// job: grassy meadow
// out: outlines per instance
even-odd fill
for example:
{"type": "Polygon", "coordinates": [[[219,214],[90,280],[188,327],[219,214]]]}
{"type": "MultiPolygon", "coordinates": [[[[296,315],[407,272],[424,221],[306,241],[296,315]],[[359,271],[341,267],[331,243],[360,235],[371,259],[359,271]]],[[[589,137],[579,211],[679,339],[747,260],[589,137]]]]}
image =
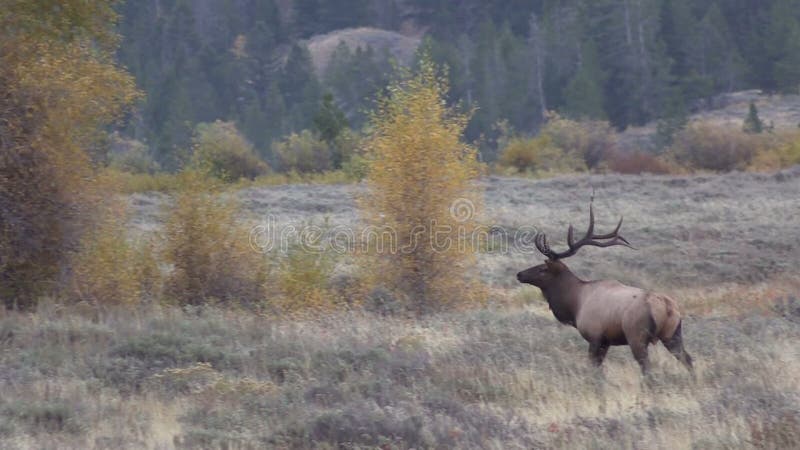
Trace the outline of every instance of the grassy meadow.
{"type": "MultiPolygon", "coordinates": [[[[382,315],[379,307],[285,319],[235,308],[143,305],[133,309],[93,308],[43,300],[36,313],[4,312],[0,319],[0,448],[131,448],[399,448],[791,448],[800,445],[800,279],[797,275],[800,171],[796,168],[777,173],[647,177],[614,175],[570,176],[540,181],[491,177],[486,180],[485,223],[511,230],[531,225],[544,229],[555,245],[563,244],[567,223],[585,227],[588,195],[595,188],[599,228],[610,227],[620,213],[626,217],[622,232],[640,249],[588,249],[566,262],[583,278],[612,277],[673,295],[684,308],[686,349],[694,355],[696,372],[693,378],[660,346],[651,352],[653,374],[643,379],[627,347],[614,347],[600,370],[590,366],[586,344],[574,329],[557,324],[535,288],[516,284],[514,273],[543,259],[535,252],[485,250],[477,259],[491,296],[485,307],[415,319],[382,315]]],[[[235,194],[244,206],[240,221],[254,224],[271,214],[279,224],[324,223],[350,226],[359,220],[353,201],[359,185],[247,187],[235,194]]],[[[134,237],[160,232],[169,194],[135,194],[127,198],[132,210],[128,228],[134,237]]],[[[342,258],[333,273],[345,277],[349,262],[342,258]]]]}

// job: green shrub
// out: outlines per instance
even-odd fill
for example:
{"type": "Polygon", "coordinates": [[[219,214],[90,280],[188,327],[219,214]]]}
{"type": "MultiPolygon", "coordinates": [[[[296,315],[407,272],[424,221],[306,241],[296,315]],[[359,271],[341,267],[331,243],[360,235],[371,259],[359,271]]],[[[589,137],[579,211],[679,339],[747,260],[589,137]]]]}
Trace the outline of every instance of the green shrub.
{"type": "Polygon", "coordinates": [[[251,179],[269,172],[269,166],[257,156],[252,146],[236,128],[234,124],[230,122],[216,121],[212,123],[202,123],[197,125],[193,139],[193,152],[191,162],[192,168],[224,181],[231,182],[243,178],[251,179]]]}
{"type": "Polygon", "coordinates": [[[343,163],[342,170],[348,179],[354,181],[360,181],[367,177],[369,165],[367,160],[362,156],[357,154],[352,156],[343,163]]]}
{"type": "Polygon", "coordinates": [[[303,130],[300,134],[292,133],[281,141],[274,143],[272,149],[280,170],[285,172],[294,171],[302,173],[311,172],[322,172],[331,170],[334,166],[334,155],[328,143],[319,139],[309,130],[303,130]]]}

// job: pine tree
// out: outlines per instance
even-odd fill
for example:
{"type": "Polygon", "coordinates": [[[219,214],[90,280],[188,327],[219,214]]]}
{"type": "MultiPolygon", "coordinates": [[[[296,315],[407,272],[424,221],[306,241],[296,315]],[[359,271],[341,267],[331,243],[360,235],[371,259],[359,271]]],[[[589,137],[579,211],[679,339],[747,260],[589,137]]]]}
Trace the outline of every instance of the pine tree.
{"type": "Polygon", "coordinates": [[[776,61],[774,69],[774,78],[778,89],[782,91],[797,94],[800,90],[800,22],[794,20],[788,26],[785,43],[781,53],[781,57],[776,61]]]}
{"type": "Polygon", "coordinates": [[[373,108],[372,102],[388,84],[393,72],[390,53],[377,53],[369,45],[365,48],[359,47],[352,51],[346,43],[341,42],[332,54],[324,78],[326,87],[332,91],[339,107],[345,114],[351,125],[357,128],[364,124],[367,119],[367,111],[373,108]]]}
{"type": "Polygon", "coordinates": [[[698,33],[698,22],[692,14],[690,0],[662,0],[660,13],[661,37],[665,45],[666,51],[673,62],[672,67],[672,74],[678,78],[687,76],[693,71],[691,56],[693,49],[702,38],[698,33]]]}
{"type": "Polygon", "coordinates": [[[244,108],[240,115],[241,117],[239,127],[244,135],[252,142],[258,152],[263,156],[263,153],[270,143],[273,137],[266,126],[268,119],[259,102],[253,97],[244,108]]]}
{"type": "Polygon", "coordinates": [[[313,119],[314,129],[322,140],[332,145],[339,135],[348,125],[345,115],[334,103],[333,95],[327,92],[323,97],[320,107],[313,119]]]}
{"type": "Polygon", "coordinates": [[[712,93],[732,91],[740,85],[747,71],[746,65],[736,45],[727,20],[718,5],[714,3],[709,8],[699,24],[699,35],[703,38],[697,40],[690,58],[693,69],[699,79],[697,83],[704,83],[703,89],[686,90],[690,98],[707,97],[712,93]]]}
{"type": "Polygon", "coordinates": [[[497,50],[497,31],[492,21],[486,20],[480,25],[470,69],[474,75],[475,85],[475,100],[480,107],[476,112],[473,118],[476,127],[482,130],[489,130],[494,123],[500,118],[500,107],[497,95],[499,91],[499,82],[505,78],[504,68],[500,63],[497,50]]]}
{"type": "MultiPolygon", "coordinates": [[[[267,121],[263,124],[272,141],[289,132],[289,128],[287,116],[287,110],[279,85],[277,81],[274,81],[269,84],[264,100],[264,114],[267,121]]],[[[267,159],[270,164],[274,163],[273,155],[270,153],[267,159]]],[[[258,149],[263,153],[269,153],[269,149],[258,149]]]]}
{"type": "Polygon", "coordinates": [[[582,56],[578,70],[565,89],[563,110],[566,115],[574,119],[605,119],[604,102],[604,96],[602,85],[604,77],[599,67],[598,57],[595,45],[591,42],[585,42],[583,46],[582,56]]]}
{"type": "Polygon", "coordinates": [[[321,87],[316,77],[310,54],[307,48],[296,43],[291,49],[281,75],[280,88],[283,97],[283,101],[287,108],[290,128],[295,132],[310,127],[312,118],[316,110],[321,94],[321,87]]]}
{"type": "Polygon", "coordinates": [[[672,145],[675,136],[686,127],[689,121],[689,112],[682,91],[679,87],[674,87],[672,93],[667,99],[663,112],[656,125],[655,145],[657,151],[662,151],[672,145]]]}
{"type": "Polygon", "coordinates": [[[542,64],[543,88],[547,97],[548,108],[555,109],[564,103],[563,92],[565,87],[574,77],[581,64],[583,47],[581,43],[589,40],[584,38],[586,32],[581,25],[582,12],[573,5],[566,2],[560,2],[544,15],[537,26],[532,15],[530,22],[530,33],[531,44],[535,45],[534,37],[537,33],[542,44],[534,46],[532,56],[542,60],[534,64],[542,64]]]}
{"type": "Polygon", "coordinates": [[[590,34],[597,41],[599,53],[603,55],[613,55],[613,58],[604,58],[602,67],[609,76],[606,85],[607,113],[613,124],[619,128],[623,128],[629,125],[642,125],[657,117],[666,99],[671,80],[670,73],[670,60],[666,53],[664,44],[659,35],[659,4],[654,0],[629,1],[599,0],[588,7],[587,16],[594,18],[594,27],[590,34]]]}
{"type": "Polygon", "coordinates": [[[532,74],[529,69],[530,63],[527,59],[528,49],[525,40],[515,35],[507,22],[501,29],[497,41],[499,61],[503,68],[504,79],[499,79],[497,96],[500,108],[498,112],[500,118],[507,118],[513,127],[522,129],[537,121],[539,117],[535,102],[529,89],[530,83],[529,79],[532,74]]]}
{"type": "Polygon", "coordinates": [[[764,127],[763,123],[759,117],[758,110],[754,102],[750,102],[748,114],[744,122],[743,127],[743,131],[747,133],[751,133],[755,134],[763,132],[764,127]]]}
{"type": "Polygon", "coordinates": [[[548,110],[548,101],[545,89],[546,79],[546,47],[545,38],[540,20],[535,14],[531,14],[529,21],[529,29],[528,46],[531,63],[530,89],[538,107],[539,117],[538,123],[543,122],[548,110]]]}
{"type": "Polygon", "coordinates": [[[800,43],[798,39],[800,35],[800,7],[792,0],[775,0],[769,13],[769,25],[764,31],[766,36],[763,41],[768,61],[764,71],[766,78],[765,82],[767,90],[782,91],[787,90],[796,91],[800,80],[800,43]]]}

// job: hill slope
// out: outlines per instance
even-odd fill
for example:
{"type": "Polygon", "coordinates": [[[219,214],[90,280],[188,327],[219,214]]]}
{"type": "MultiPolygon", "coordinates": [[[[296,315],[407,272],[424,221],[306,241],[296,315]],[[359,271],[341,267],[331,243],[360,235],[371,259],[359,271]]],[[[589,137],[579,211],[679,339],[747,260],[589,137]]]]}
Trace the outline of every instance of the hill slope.
{"type": "Polygon", "coordinates": [[[332,54],[339,44],[343,42],[353,51],[359,48],[365,49],[368,45],[379,54],[387,51],[401,64],[406,65],[410,63],[421,40],[417,38],[405,36],[396,32],[367,27],[359,27],[339,30],[324,34],[315,36],[308,40],[307,45],[312,57],[313,65],[318,76],[324,74],[332,54]]]}
{"type": "MultiPolygon", "coordinates": [[[[716,96],[706,102],[698,103],[698,111],[689,116],[689,122],[703,122],[728,127],[739,130],[748,114],[750,102],[754,103],[758,110],[760,118],[765,125],[772,126],[777,130],[796,129],[800,124],[800,95],[773,95],[765,94],[759,90],[746,90],[716,96]]],[[[651,148],[655,145],[653,141],[657,128],[657,122],[652,122],[645,126],[639,127],[630,127],[620,134],[619,139],[620,147],[626,150],[632,150],[640,148],[651,148]]]]}

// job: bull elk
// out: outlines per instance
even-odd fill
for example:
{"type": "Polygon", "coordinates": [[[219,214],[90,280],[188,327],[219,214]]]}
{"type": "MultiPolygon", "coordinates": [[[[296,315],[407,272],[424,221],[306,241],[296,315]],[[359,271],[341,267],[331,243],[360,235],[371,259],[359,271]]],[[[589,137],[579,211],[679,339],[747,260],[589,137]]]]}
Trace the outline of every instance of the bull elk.
{"type": "Polygon", "coordinates": [[[573,226],[569,226],[567,236],[568,250],[558,253],[550,248],[543,232],[535,236],[536,247],[547,259],[544,263],[527,269],[517,274],[518,281],[540,288],[558,322],[575,327],[589,344],[589,357],[596,366],[601,365],[610,346],[629,345],[634,357],[641,367],[643,374],[649,371],[648,346],[660,340],[670,352],[691,371],[692,359],[682,346],[681,317],[675,301],[665,295],[626,285],[614,280],[584,281],[572,273],[562,260],[573,255],[583,246],[609,247],[618,245],[634,248],[619,232],[622,222],[622,217],[613,233],[594,234],[594,211],[590,202],[588,230],[582,239],[575,241],[573,226]]]}

